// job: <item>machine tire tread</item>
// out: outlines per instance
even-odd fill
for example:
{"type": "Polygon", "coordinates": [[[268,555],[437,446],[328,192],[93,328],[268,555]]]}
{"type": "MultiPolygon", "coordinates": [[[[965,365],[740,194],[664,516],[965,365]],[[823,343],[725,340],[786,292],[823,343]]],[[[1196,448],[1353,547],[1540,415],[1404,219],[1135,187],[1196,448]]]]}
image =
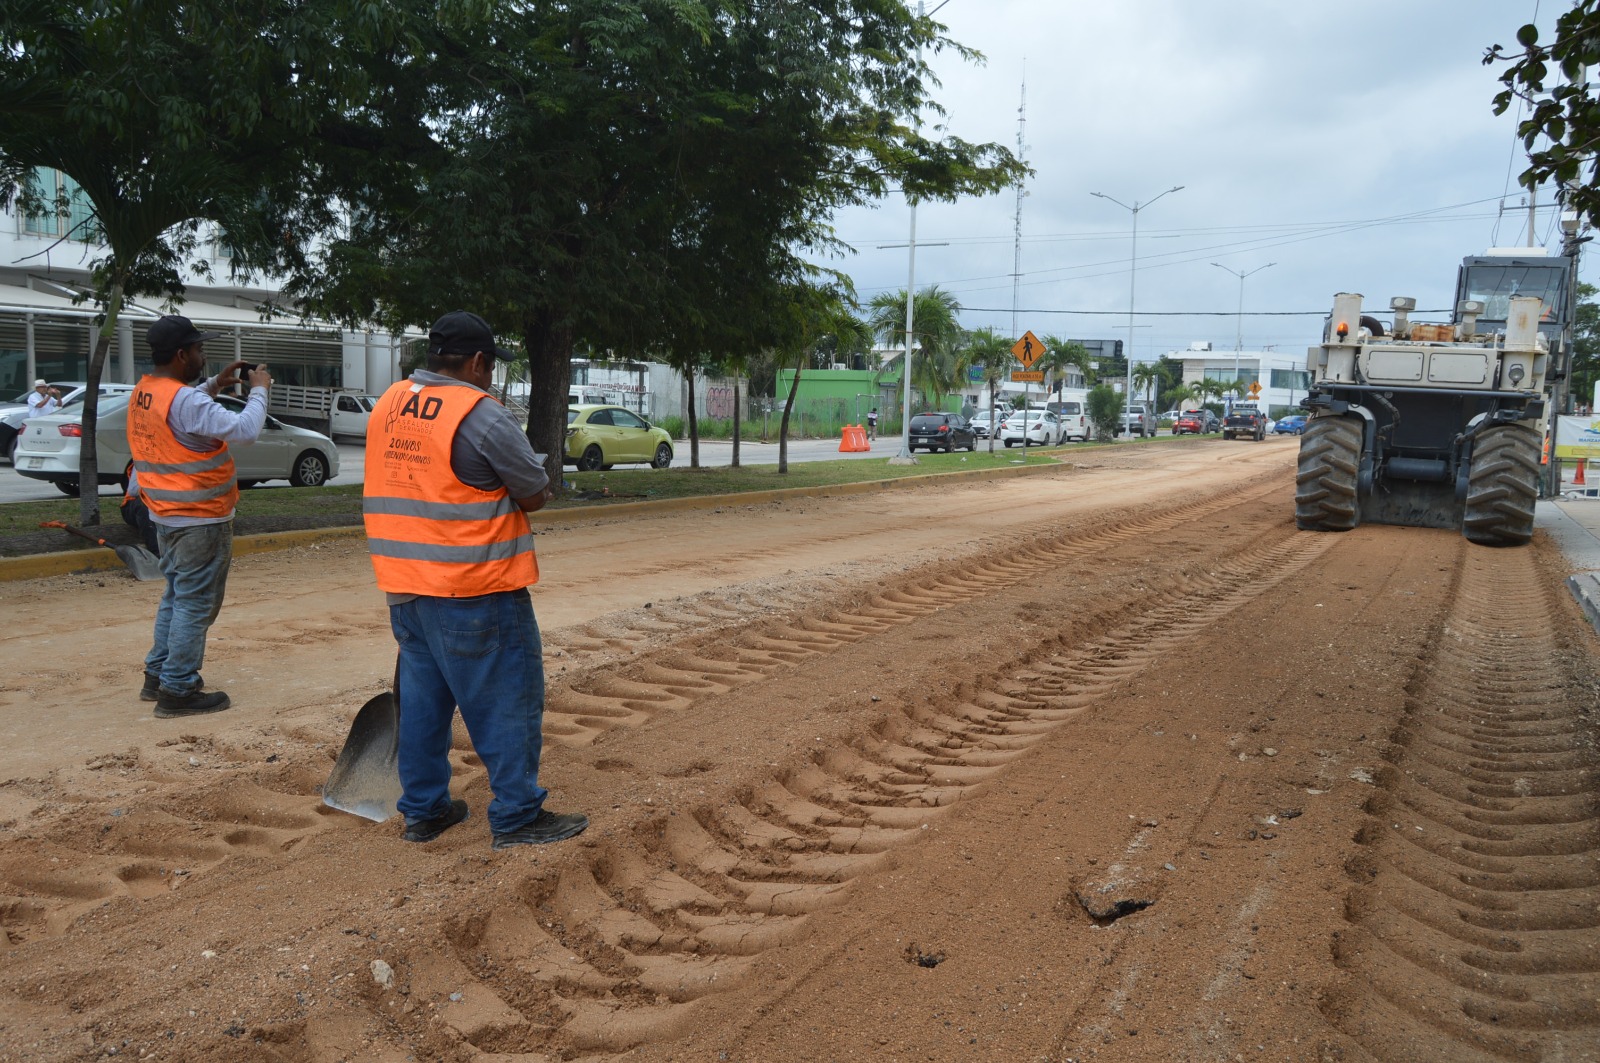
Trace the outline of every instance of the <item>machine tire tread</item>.
{"type": "Polygon", "coordinates": [[[1522,426],[1509,425],[1487,430],[1476,440],[1468,475],[1468,487],[1461,531],[1468,540],[1479,545],[1500,546],[1523,545],[1531,541],[1540,468],[1540,441],[1536,434],[1522,426]]]}
{"type": "Polygon", "coordinates": [[[1318,531],[1347,531],[1356,528],[1360,518],[1357,490],[1363,430],[1361,423],[1353,417],[1327,416],[1311,420],[1300,442],[1296,483],[1296,524],[1300,529],[1318,531]]]}

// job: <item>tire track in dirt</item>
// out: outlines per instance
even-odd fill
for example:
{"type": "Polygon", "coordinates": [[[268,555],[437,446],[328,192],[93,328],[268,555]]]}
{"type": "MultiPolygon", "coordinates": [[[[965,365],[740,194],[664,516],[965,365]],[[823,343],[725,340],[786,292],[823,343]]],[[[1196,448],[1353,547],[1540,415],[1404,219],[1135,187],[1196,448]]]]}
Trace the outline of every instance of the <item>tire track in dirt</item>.
{"type": "MultiPolygon", "coordinates": [[[[1233,498],[1141,507],[1122,519],[1107,519],[1084,531],[1061,531],[1045,521],[1028,527],[1035,541],[1019,549],[988,542],[986,552],[959,562],[927,565],[903,574],[850,610],[797,611],[751,626],[751,612],[766,610],[764,601],[739,591],[692,598],[673,619],[632,623],[634,666],[622,671],[610,657],[596,665],[607,672],[551,684],[544,725],[547,741],[584,746],[614,727],[638,725],[665,711],[681,710],[704,698],[788,672],[827,652],[1028,579],[1044,565],[1056,565],[1119,544],[1182,526],[1232,504],[1276,490],[1282,473],[1259,480],[1233,498]],[[720,616],[742,633],[721,643],[706,638],[705,619],[720,616]]],[[[135,757],[126,764],[144,783],[179,791],[162,813],[185,812],[193,826],[172,844],[135,842],[130,827],[148,822],[135,800],[127,803],[136,813],[102,834],[94,853],[51,846],[47,873],[33,871],[44,851],[27,842],[0,848],[0,928],[14,940],[58,935],[77,918],[111,900],[145,901],[190,884],[236,857],[283,854],[326,825],[326,808],[303,795],[317,791],[322,779],[294,773],[289,792],[252,783],[230,784],[227,793],[190,792],[191,778],[161,776],[135,757]],[[169,876],[172,866],[182,866],[183,876],[169,876]]],[[[458,779],[465,786],[483,771],[463,731],[457,727],[458,779]]],[[[210,750],[241,764],[251,759],[242,750],[210,750]]],[[[294,642],[306,636],[311,628],[296,627],[285,637],[294,642]]],[[[158,837],[169,838],[171,824],[157,817],[158,837]]],[[[611,649],[617,629],[609,628],[604,645],[611,649]]],[[[288,732],[302,743],[315,737],[288,732]]]]}
{"type": "MultiPolygon", "coordinates": [[[[1280,532],[1262,538],[1194,584],[1195,600],[1150,603],[1101,636],[960,692],[949,705],[905,710],[848,745],[817,751],[805,765],[753,786],[734,803],[689,808],[638,826],[639,853],[601,845],[587,860],[529,884],[517,900],[453,928],[454,963],[419,971],[413,993],[471,981],[479,1002],[455,1030],[482,1052],[545,1053],[568,1059],[615,1052],[680,1034],[693,1019],[693,1002],[747,983],[761,953],[801,938],[812,915],[841,902],[851,884],[883,867],[889,851],[924,837],[926,827],[1059,729],[1175,645],[1300,571],[1332,545],[1329,538],[1280,532]],[[1271,581],[1245,579],[1264,570],[1278,575],[1271,581]]],[[[770,638],[807,648],[804,631],[770,638]]],[[[1108,874],[1107,889],[1123,890],[1133,885],[1108,874]]]]}
{"type": "MultiPolygon", "coordinates": [[[[1020,585],[1037,573],[1142,538],[1158,534],[1258,498],[1277,488],[1270,482],[1226,499],[1211,499],[1140,513],[1088,530],[1060,531],[1051,523],[1019,528],[1019,539],[1029,544],[996,558],[993,552],[933,567],[850,608],[809,613],[786,625],[735,635],[726,644],[672,656],[653,654],[648,665],[606,674],[569,677],[564,684],[553,684],[546,704],[546,736],[567,745],[589,745],[611,728],[641,725],[660,712],[681,708],[706,694],[727,692],[841,647],[925,616],[929,610],[955,607],[982,596],[1020,585]]],[[[651,624],[634,624],[628,635],[585,629],[580,641],[566,640],[569,649],[620,649],[639,645],[644,636],[681,622],[685,628],[708,617],[719,602],[694,602],[681,618],[653,617],[651,624]]],[[[749,619],[730,609],[732,621],[744,627],[749,619]]]]}
{"type": "Polygon", "coordinates": [[[1347,974],[1321,1004],[1326,1017],[1378,1060],[1447,1059],[1454,1061],[1595,1059],[1600,1053],[1600,773],[1596,771],[1592,706],[1570,696],[1581,685],[1549,623],[1555,604],[1529,550],[1464,547],[1460,580],[1431,665],[1412,679],[1406,714],[1366,810],[1372,817],[1357,838],[1364,850],[1347,867],[1354,884],[1346,899],[1347,928],[1335,943],[1335,960],[1347,974]]]}

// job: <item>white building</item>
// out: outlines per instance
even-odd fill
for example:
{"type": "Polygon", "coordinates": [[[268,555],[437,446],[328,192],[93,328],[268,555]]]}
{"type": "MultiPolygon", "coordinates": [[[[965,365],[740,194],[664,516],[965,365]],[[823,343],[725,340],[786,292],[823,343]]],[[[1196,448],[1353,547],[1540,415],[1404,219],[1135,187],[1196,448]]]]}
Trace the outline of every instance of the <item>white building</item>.
{"type": "Polygon", "coordinates": [[[1304,350],[1295,351],[1259,350],[1252,351],[1214,350],[1209,342],[1191,343],[1189,349],[1168,352],[1166,356],[1183,364],[1182,383],[1192,386],[1204,379],[1226,382],[1238,381],[1242,384],[1241,397],[1246,397],[1250,384],[1260,382],[1262,389],[1256,403],[1275,417],[1291,411],[1306,397],[1310,381],[1304,350]]]}
{"type": "MultiPolygon", "coordinates": [[[[269,284],[240,284],[228,281],[229,261],[217,245],[201,245],[212,280],[190,267],[183,303],[169,308],[147,299],[131,300],[124,306],[102,376],[107,381],[133,383],[151,366],[144,328],[164,312],[182,313],[203,329],[223,333],[223,338],[208,342],[207,351],[213,370],[239,358],[269,364],[278,383],[380,391],[398,379],[402,338],[303,322],[293,307],[281,304],[278,291],[269,284]]],[[[84,203],[65,217],[25,215],[14,208],[0,215],[0,400],[23,394],[37,377],[55,381],[83,380],[98,336],[93,300],[77,301],[93,288],[89,264],[107,252],[87,225],[89,210],[84,203]]],[[[46,186],[72,198],[74,184],[56,171],[43,171],[46,186]]]]}

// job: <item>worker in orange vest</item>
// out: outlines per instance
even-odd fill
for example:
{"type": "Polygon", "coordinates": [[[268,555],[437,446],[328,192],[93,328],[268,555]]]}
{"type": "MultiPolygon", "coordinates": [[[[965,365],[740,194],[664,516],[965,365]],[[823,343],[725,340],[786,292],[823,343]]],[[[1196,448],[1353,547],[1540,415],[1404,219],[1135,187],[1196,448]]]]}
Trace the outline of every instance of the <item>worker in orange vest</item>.
{"type": "Polygon", "coordinates": [[[226,710],[231,701],[223,690],[204,691],[200,673],[208,630],[221,610],[232,551],[232,523],[238,492],[229,444],[253,444],[264,425],[271,377],[265,365],[257,365],[246,373],[251,390],[243,412],[234,413],[214,400],[222,389],[239,382],[238,372],[248,364],[236,361],[211,380],[200,379],[206,363],[203,343],[220,335],[198,330],[186,316],[165,315],[146,330],[154,369],[137,383],[128,408],[127,436],[141,495],[156,527],[166,587],[156,612],[153,645],[145,660],[141,700],[156,702],[156,717],[183,717],[226,710]]]}
{"type": "Polygon", "coordinates": [[[515,417],[490,394],[495,359],[514,358],[496,345],[489,324],[476,314],[456,310],[441,317],[430,331],[426,367],[390,387],[374,406],[366,453],[363,517],[378,585],[387,595],[392,629],[400,647],[396,678],[400,720],[397,756],[402,792],[396,808],[406,818],[405,841],[428,842],[469,817],[467,802],[449,796],[452,720],[458,707],[494,794],[487,811],[494,849],[559,841],[582,833],[589,821],[581,813],[557,813],[543,807],[548,792],[538,782],[545,691],[540,636],[528,589],[539,577],[528,513],[540,509],[553,495],[546,469],[515,417]]]}

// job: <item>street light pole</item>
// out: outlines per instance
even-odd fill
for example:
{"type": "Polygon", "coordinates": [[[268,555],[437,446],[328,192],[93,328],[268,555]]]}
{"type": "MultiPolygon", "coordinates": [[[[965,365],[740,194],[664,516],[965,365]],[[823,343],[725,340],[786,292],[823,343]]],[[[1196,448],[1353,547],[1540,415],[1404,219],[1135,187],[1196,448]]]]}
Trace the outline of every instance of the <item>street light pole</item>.
{"type": "MultiPolygon", "coordinates": [[[[1275,265],[1274,261],[1247,271],[1239,271],[1213,261],[1212,265],[1225,270],[1239,278],[1239,291],[1234,372],[1235,398],[1238,392],[1240,365],[1240,357],[1242,349],[1242,307],[1245,278],[1255,273],[1275,265]]],[[[1260,375],[1260,363],[1258,363],[1258,382],[1260,375]]]]}
{"type": "MultiPolygon", "coordinates": [[[[916,198],[907,194],[910,213],[910,228],[908,246],[908,281],[906,303],[905,349],[903,358],[902,417],[901,447],[899,453],[891,460],[891,464],[918,464],[909,447],[909,426],[911,418],[911,366],[914,318],[916,231],[916,198]]],[[[925,4],[918,0],[918,20],[936,13],[951,0],[943,0],[930,12],[925,12],[925,4]]],[[[921,67],[922,49],[920,42],[916,54],[917,66],[921,67]]],[[[920,128],[920,110],[915,119],[920,128]]]]}
{"type": "Polygon", "coordinates": [[[1173,186],[1141,205],[1137,200],[1131,207],[1114,198],[1099,192],[1091,192],[1093,196],[1111,201],[1132,214],[1132,238],[1130,250],[1130,289],[1127,352],[1127,378],[1125,388],[1125,410],[1124,425],[1131,431],[1131,408],[1133,365],[1133,340],[1136,270],[1137,224],[1139,211],[1168,194],[1181,190],[1185,186],[1173,186]]]}

